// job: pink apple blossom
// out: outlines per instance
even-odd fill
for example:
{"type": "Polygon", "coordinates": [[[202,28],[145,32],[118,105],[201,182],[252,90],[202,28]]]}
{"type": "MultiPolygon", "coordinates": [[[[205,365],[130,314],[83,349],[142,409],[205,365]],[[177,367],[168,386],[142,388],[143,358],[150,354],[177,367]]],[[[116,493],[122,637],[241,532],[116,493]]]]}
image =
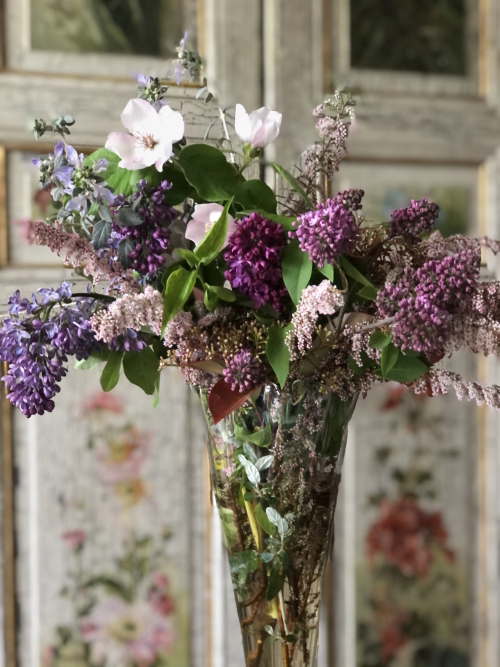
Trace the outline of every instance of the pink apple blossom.
{"type": "Polygon", "coordinates": [[[109,150],[119,155],[121,159],[119,166],[130,170],[145,168],[154,164],[158,171],[162,170],[164,163],[172,156],[172,145],[184,137],[184,121],[182,115],[167,105],[162,106],[158,112],[147,100],[137,99],[131,99],[125,108],[121,118],[123,124],[130,134],[113,132],[109,134],[105,147],[109,150]]]}
{"type": "Polygon", "coordinates": [[[240,139],[254,148],[263,148],[271,144],[277,137],[279,133],[282,119],[282,114],[267,107],[263,107],[248,114],[241,104],[237,104],[235,112],[235,130],[240,139]]]}
{"type": "Polygon", "coordinates": [[[83,544],[85,540],[86,536],[85,532],[81,530],[73,530],[71,531],[67,531],[62,534],[61,537],[64,542],[70,549],[74,550],[78,550],[83,544]]]}
{"type": "MultiPolygon", "coordinates": [[[[185,234],[186,238],[193,241],[198,246],[206,234],[220,217],[223,210],[223,206],[216,203],[209,203],[207,204],[196,204],[193,212],[192,217],[187,226],[185,234]]],[[[229,237],[233,234],[236,229],[236,225],[233,217],[228,214],[228,224],[227,233],[223,248],[226,247],[229,237]]]]}
{"type": "Polygon", "coordinates": [[[82,618],[80,629],[83,639],[90,644],[91,659],[93,663],[110,667],[132,667],[136,665],[147,667],[156,663],[160,653],[171,651],[175,642],[175,633],[168,618],[160,614],[147,602],[128,603],[116,597],[108,597],[98,603],[87,617],[82,618]]]}

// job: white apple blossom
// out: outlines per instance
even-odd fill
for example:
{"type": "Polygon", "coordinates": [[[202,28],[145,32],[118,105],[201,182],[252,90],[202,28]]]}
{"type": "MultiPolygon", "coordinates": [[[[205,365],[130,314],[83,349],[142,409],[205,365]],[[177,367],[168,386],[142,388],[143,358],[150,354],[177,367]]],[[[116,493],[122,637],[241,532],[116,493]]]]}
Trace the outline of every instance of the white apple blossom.
{"type": "MultiPolygon", "coordinates": [[[[186,238],[193,241],[197,245],[201,242],[205,235],[219,219],[224,207],[216,203],[209,203],[207,204],[196,204],[193,212],[192,217],[187,226],[185,234],[186,238]]],[[[228,214],[228,222],[227,233],[223,248],[227,246],[229,237],[236,231],[236,225],[233,217],[228,214]]]]}
{"type": "Polygon", "coordinates": [[[131,134],[113,132],[109,134],[105,147],[109,150],[119,155],[121,159],[119,166],[130,170],[143,168],[155,164],[158,171],[162,170],[164,163],[172,156],[172,145],[184,137],[184,121],[182,115],[167,105],[162,106],[158,112],[147,100],[137,99],[132,99],[127,104],[121,116],[122,123],[131,134]]]}
{"type": "Polygon", "coordinates": [[[241,104],[237,104],[235,112],[235,130],[240,139],[254,148],[263,148],[271,144],[277,137],[279,133],[282,119],[282,114],[272,110],[267,107],[263,107],[248,114],[241,104]]]}

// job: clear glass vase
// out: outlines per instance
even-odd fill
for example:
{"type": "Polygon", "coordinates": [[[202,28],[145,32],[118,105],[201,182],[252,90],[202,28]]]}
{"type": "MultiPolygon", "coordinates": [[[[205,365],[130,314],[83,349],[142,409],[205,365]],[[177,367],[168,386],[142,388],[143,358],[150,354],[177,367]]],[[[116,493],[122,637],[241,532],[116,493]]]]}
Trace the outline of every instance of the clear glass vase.
{"type": "Polygon", "coordinates": [[[246,667],[315,667],[317,659],[320,597],[323,574],[333,541],[333,522],[347,435],[347,425],[355,407],[356,397],[346,403],[333,394],[320,395],[313,389],[300,391],[296,396],[284,395],[272,384],[255,392],[251,399],[227,417],[214,424],[207,403],[207,393],[201,389],[200,397],[205,410],[209,434],[208,442],[212,487],[217,502],[241,627],[246,667]]]}

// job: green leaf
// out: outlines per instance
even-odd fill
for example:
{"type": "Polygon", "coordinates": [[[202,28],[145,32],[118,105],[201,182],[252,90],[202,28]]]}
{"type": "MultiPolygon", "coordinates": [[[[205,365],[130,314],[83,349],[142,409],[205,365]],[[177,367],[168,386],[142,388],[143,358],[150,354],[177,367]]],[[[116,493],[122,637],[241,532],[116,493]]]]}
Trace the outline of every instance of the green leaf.
{"type": "Polygon", "coordinates": [[[270,425],[268,424],[263,428],[259,428],[251,433],[245,428],[235,423],[234,430],[234,436],[237,441],[242,443],[249,442],[263,448],[269,448],[271,444],[272,433],[270,425]]]}
{"type": "Polygon", "coordinates": [[[257,209],[261,209],[267,212],[276,214],[277,206],[277,202],[276,197],[273,191],[267,184],[260,180],[256,179],[251,179],[241,184],[236,191],[234,197],[235,202],[241,204],[244,208],[253,210],[257,209]]]}
{"type": "Polygon", "coordinates": [[[103,178],[116,194],[121,194],[127,196],[133,193],[139,180],[145,179],[150,186],[158,185],[162,179],[162,174],[158,172],[154,166],[139,170],[129,170],[117,166],[121,158],[114,153],[104,148],[101,148],[96,151],[84,159],[84,164],[91,167],[96,159],[104,158],[108,160],[108,167],[98,175],[103,178]]]}
{"type": "Polygon", "coordinates": [[[207,286],[222,300],[229,302],[233,302],[236,300],[236,296],[234,292],[227,288],[219,286],[207,286]]]}
{"type": "Polygon", "coordinates": [[[260,526],[267,534],[271,536],[275,534],[276,530],[275,526],[271,523],[266,513],[262,508],[261,504],[258,502],[254,510],[255,519],[260,526]]]}
{"type": "Polygon", "coordinates": [[[383,377],[386,377],[388,372],[393,368],[398,358],[400,353],[399,349],[390,342],[390,343],[382,348],[381,359],[381,370],[383,377]]]}
{"type": "Polygon", "coordinates": [[[106,351],[105,353],[101,354],[93,352],[88,359],[84,360],[76,361],[74,365],[74,369],[84,370],[88,370],[94,367],[100,363],[107,360],[109,353],[106,351]]]}
{"type": "Polygon", "coordinates": [[[216,202],[225,201],[231,198],[245,179],[239,174],[234,166],[228,162],[224,154],[219,150],[206,144],[193,144],[183,148],[176,160],[182,169],[188,182],[195,188],[200,198],[208,202],[216,202]]]}
{"type": "Polygon", "coordinates": [[[282,267],[283,279],[294,304],[299,302],[303,289],[308,285],[312,272],[312,263],[308,254],[304,252],[300,249],[298,240],[292,240],[285,248],[282,257],[282,267]]]}
{"type": "Polygon", "coordinates": [[[115,351],[111,351],[109,355],[108,360],[101,374],[100,382],[102,389],[106,392],[110,391],[115,387],[119,380],[120,370],[123,354],[122,352],[115,351]]]}
{"type": "Polygon", "coordinates": [[[205,286],[204,299],[204,304],[206,308],[209,312],[213,312],[219,303],[219,299],[217,295],[213,292],[209,286],[205,286]]]}
{"type": "Polygon", "coordinates": [[[159,375],[159,369],[158,371],[159,362],[158,358],[150,347],[146,347],[138,353],[136,352],[125,352],[123,363],[124,374],[131,383],[141,388],[147,395],[154,395],[159,375]]]}
{"type": "Polygon", "coordinates": [[[130,253],[134,249],[135,245],[129,238],[125,238],[120,241],[118,245],[118,259],[124,268],[127,268],[129,263],[129,259],[128,257],[130,253]]]}
{"type": "Polygon", "coordinates": [[[198,258],[195,253],[188,249],[183,248],[176,249],[176,251],[182,259],[183,259],[188,263],[190,267],[194,267],[198,266],[200,262],[198,258]]]}
{"type": "Polygon", "coordinates": [[[164,334],[166,325],[182,308],[192,292],[197,276],[196,270],[190,272],[182,267],[180,267],[171,273],[167,280],[163,294],[164,300],[164,307],[162,321],[162,337],[164,334]]]}
{"type": "Polygon", "coordinates": [[[281,388],[283,388],[289,371],[289,361],[290,355],[289,350],[285,342],[285,338],[292,325],[290,324],[284,327],[274,325],[269,328],[268,334],[268,338],[266,346],[266,355],[269,362],[276,375],[281,388]]]}
{"type": "Polygon", "coordinates": [[[95,250],[99,250],[105,246],[109,238],[111,231],[112,226],[110,222],[103,220],[98,220],[94,225],[92,231],[92,243],[95,250]]]}
{"type": "Polygon", "coordinates": [[[193,187],[186,179],[185,175],[181,170],[177,169],[170,163],[165,163],[161,173],[161,180],[167,180],[172,186],[165,194],[165,199],[170,205],[175,206],[182,203],[186,198],[191,198],[195,195],[195,191],[193,187]]]}
{"type": "Polygon", "coordinates": [[[275,214],[271,214],[263,209],[258,208],[258,209],[239,211],[237,214],[238,217],[243,217],[248,216],[255,211],[267,219],[279,224],[287,231],[293,231],[295,228],[293,224],[296,220],[296,217],[279,215],[275,214]]]}
{"type": "Polygon", "coordinates": [[[370,286],[366,285],[357,292],[358,296],[367,300],[374,301],[376,300],[378,291],[374,286],[370,285],[370,286]]]}
{"type": "Polygon", "coordinates": [[[382,349],[388,346],[392,339],[391,335],[380,330],[376,330],[371,333],[369,340],[369,346],[376,349],[382,349]]]}
{"type": "Polygon", "coordinates": [[[428,370],[428,366],[420,359],[412,355],[401,354],[392,368],[385,377],[385,379],[403,383],[410,382],[415,380],[425,374],[428,370]]]}
{"type": "Polygon", "coordinates": [[[319,272],[321,273],[332,282],[333,282],[334,278],[334,269],[333,265],[325,263],[321,268],[317,267],[319,272]]]}
{"type": "Polygon", "coordinates": [[[224,545],[227,549],[231,549],[238,544],[238,533],[234,521],[234,514],[232,510],[228,508],[224,508],[219,506],[218,510],[221,523],[222,533],[224,545]]]}
{"type": "Polygon", "coordinates": [[[372,283],[367,279],[343,254],[340,258],[340,263],[342,267],[346,274],[360,283],[369,287],[373,287],[372,283]]]}
{"type": "Polygon", "coordinates": [[[285,575],[281,563],[277,562],[272,568],[269,576],[268,585],[266,593],[266,599],[269,601],[273,600],[279,593],[283,587],[285,579],[285,575]]]}
{"type": "Polygon", "coordinates": [[[195,250],[195,254],[202,264],[208,264],[216,258],[223,246],[226,239],[228,226],[228,211],[233,199],[231,199],[226,204],[221,214],[218,219],[207,233],[195,250]]]}
{"type": "Polygon", "coordinates": [[[277,172],[306,202],[311,209],[314,208],[314,205],[309,198],[303,189],[292,175],[285,169],[279,165],[275,163],[270,163],[277,172]]]}
{"type": "Polygon", "coordinates": [[[248,550],[246,551],[238,552],[229,556],[229,564],[231,577],[234,583],[241,585],[245,584],[248,574],[258,569],[259,565],[259,558],[258,553],[254,550],[248,550]]]}

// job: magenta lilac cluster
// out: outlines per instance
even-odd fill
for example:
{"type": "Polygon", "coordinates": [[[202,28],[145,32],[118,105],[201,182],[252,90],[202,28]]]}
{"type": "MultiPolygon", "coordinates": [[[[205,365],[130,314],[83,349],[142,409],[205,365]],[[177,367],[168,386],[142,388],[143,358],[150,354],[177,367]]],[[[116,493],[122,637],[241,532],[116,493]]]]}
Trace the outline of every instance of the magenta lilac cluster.
{"type": "MultiPolygon", "coordinates": [[[[140,203],[135,210],[139,215],[142,222],[136,225],[120,226],[117,222],[113,222],[113,230],[119,240],[130,240],[131,248],[128,254],[129,266],[143,276],[151,276],[155,274],[163,267],[170,236],[169,226],[178,216],[177,211],[166,201],[165,194],[172,186],[165,180],[161,182],[159,186],[150,188],[145,180],[140,180],[137,184],[137,190],[133,196],[133,203],[140,199],[140,203]]],[[[115,199],[114,206],[123,206],[126,200],[122,195],[115,199]]]]}
{"type": "Polygon", "coordinates": [[[429,355],[441,352],[449,330],[450,316],[462,307],[465,300],[473,295],[479,278],[480,256],[479,251],[468,249],[439,260],[430,260],[416,270],[406,267],[400,277],[393,283],[387,283],[378,293],[377,304],[380,317],[393,317],[392,332],[394,343],[404,349],[409,349],[429,355]]]}
{"type": "Polygon", "coordinates": [[[282,227],[256,213],[252,214],[236,223],[237,229],[228,240],[228,244],[224,257],[228,267],[224,274],[226,279],[230,282],[232,288],[250,297],[253,303],[253,307],[257,308],[269,303],[277,310],[281,310],[281,303],[287,292],[282,277],[281,262],[282,254],[286,244],[286,233],[282,227]]]}
{"type": "Polygon", "coordinates": [[[94,300],[90,298],[80,298],[71,306],[64,303],[71,298],[71,284],[63,282],[58,290],[48,289],[40,289],[41,300],[34,294],[31,300],[21,298],[18,290],[9,300],[9,311],[11,316],[5,319],[0,330],[0,360],[8,363],[8,372],[3,378],[9,392],[7,398],[28,417],[54,410],[54,395],[59,392],[58,384],[67,372],[65,365],[69,356],[75,356],[77,360],[87,359],[94,350],[100,349],[101,345],[96,339],[90,325],[90,319],[94,305],[94,300]]]}
{"type": "Polygon", "coordinates": [[[391,214],[391,220],[388,234],[392,237],[401,236],[409,243],[417,243],[420,235],[429,233],[434,225],[439,214],[439,207],[434,203],[425,198],[419,201],[412,199],[409,207],[396,210],[391,214]]]}
{"type": "Polygon", "coordinates": [[[308,253],[312,261],[320,268],[326,263],[332,264],[343,253],[347,253],[352,250],[354,240],[358,232],[358,227],[353,211],[358,210],[362,207],[361,202],[364,192],[360,190],[349,190],[337,194],[336,198],[326,200],[326,202],[318,204],[313,211],[309,211],[298,217],[295,231],[290,232],[290,237],[298,239],[301,250],[308,253]]]}
{"type": "Polygon", "coordinates": [[[246,349],[242,350],[226,360],[226,366],[223,372],[224,379],[231,387],[233,391],[244,392],[257,386],[264,381],[264,375],[263,366],[253,353],[246,349]]]}

